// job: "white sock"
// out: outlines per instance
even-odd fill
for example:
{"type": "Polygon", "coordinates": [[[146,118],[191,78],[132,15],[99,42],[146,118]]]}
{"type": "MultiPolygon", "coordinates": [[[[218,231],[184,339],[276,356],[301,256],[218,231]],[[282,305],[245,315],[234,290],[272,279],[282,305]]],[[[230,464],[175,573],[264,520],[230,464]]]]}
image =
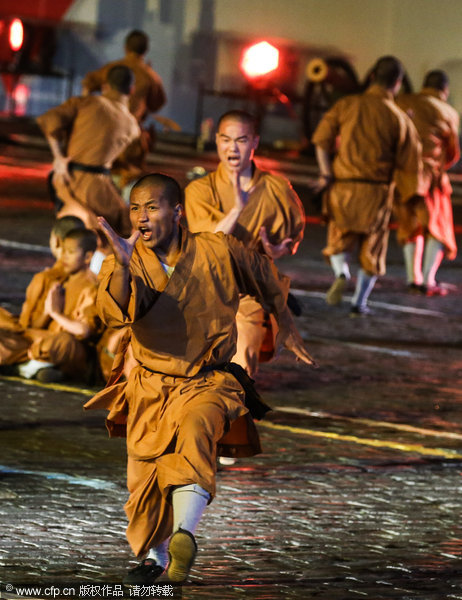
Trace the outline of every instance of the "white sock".
{"type": "Polygon", "coordinates": [[[423,280],[424,284],[430,287],[434,286],[436,283],[436,274],[444,255],[444,245],[436,239],[430,236],[426,241],[425,246],[423,265],[423,280]]]}
{"type": "Polygon", "coordinates": [[[418,285],[423,285],[423,277],[422,268],[424,248],[425,241],[423,234],[416,237],[415,243],[414,264],[414,283],[418,285]]]}
{"type": "Polygon", "coordinates": [[[18,364],[18,371],[21,377],[28,379],[32,379],[36,375],[38,371],[44,368],[52,367],[56,366],[52,363],[32,359],[24,363],[18,364]]]}
{"type": "Polygon", "coordinates": [[[180,528],[184,529],[194,534],[200,520],[210,498],[210,494],[196,483],[184,486],[180,486],[173,489],[172,494],[173,516],[173,532],[175,532],[180,528]]]}
{"type": "Polygon", "coordinates": [[[407,283],[409,284],[414,283],[414,264],[415,250],[416,246],[415,242],[407,242],[403,247],[403,252],[406,274],[407,283]]]}
{"type": "Polygon", "coordinates": [[[91,259],[89,267],[91,271],[97,275],[99,274],[102,264],[105,259],[107,255],[102,252],[98,250],[96,250],[93,255],[91,259]]]}
{"type": "Polygon", "coordinates": [[[337,278],[343,275],[348,281],[351,277],[348,263],[349,254],[345,252],[337,254],[330,256],[330,263],[336,277],[337,278]]]}
{"type": "Polygon", "coordinates": [[[358,272],[355,292],[353,297],[351,301],[352,306],[364,307],[367,303],[368,298],[375,284],[377,277],[373,275],[369,275],[361,268],[358,272]]]}
{"type": "Polygon", "coordinates": [[[159,545],[155,547],[150,549],[146,557],[148,559],[153,559],[157,565],[162,566],[160,567],[166,568],[168,561],[168,546],[169,540],[167,539],[159,545]]]}

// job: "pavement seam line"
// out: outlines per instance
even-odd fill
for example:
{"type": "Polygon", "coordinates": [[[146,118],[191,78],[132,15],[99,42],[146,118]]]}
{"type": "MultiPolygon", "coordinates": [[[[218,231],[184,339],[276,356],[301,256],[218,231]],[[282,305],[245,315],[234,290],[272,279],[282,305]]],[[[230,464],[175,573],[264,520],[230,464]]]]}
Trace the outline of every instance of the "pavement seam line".
{"type": "Polygon", "coordinates": [[[303,415],[325,419],[340,420],[376,427],[383,427],[413,433],[436,437],[442,437],[452,439],[462,440],[462,434],[453,432],[433,430],[400,423],[393,423],[357,417],[351,417],[329,413],[322,411],[310,411],[306,409],[302,409],[295,407],[282,407],[277,406],[272,409],[276,411],[303,415]]]}
{"type": "MultiPolygon", "coordinates": [[[[455,459],[462,459],[462,455],[453,451],[436,448],[435,449],[427,448],[419,444],[406,444],[383,440],[376,440],[369,438],[360,438],[356,436],[349,435],[337,434],[330,432],[324,432],[308,429],[276,424],[266,421],[259,421],[259,425],[265,427],[293,433],[337,440],[378,447],[386,447],[407,452],[413,452],[424,455],[442,456],[446,458],[455,459]]],[[[94,396],[98,391],[59,384],[51,384],[9,376],[0,376],[0,380],[12,381],[43,388],[82,394],[86,396],[94,396]]]]}
{"type": "Polygon", "coordinates": [[[440,456],[450,459],[462,459],[462,454],[458,454],[457,452],[438,448],[428,448],[418,444],[407,444],[395,442],[387,440],[377,440],[369,438],[360,438],[356,436],[339,434],[289,426],[260,421],[259,426],[282,431],[286,431],[292,433],[331,439],[376,447],[388,448],[405,452],[410,452],[423,455],[440,456]]]}

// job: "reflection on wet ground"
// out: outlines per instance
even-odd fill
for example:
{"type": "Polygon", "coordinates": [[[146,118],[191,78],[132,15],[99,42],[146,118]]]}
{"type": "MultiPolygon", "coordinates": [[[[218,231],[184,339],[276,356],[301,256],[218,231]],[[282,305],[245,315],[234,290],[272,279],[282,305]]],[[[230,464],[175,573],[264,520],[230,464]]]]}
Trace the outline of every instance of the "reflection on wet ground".
{"type": "MultiPolygon", "coordinates": [[[[219,470],[217,495],[198,531],[199,554],[188,584],[183,587],[182,598],[242,599],[321,598],[328,600],[349,600],[354,598],[439,600],[462,597],[460,500],[462,488],[462,403],[461,378],[462,302],[462,260],[444,264],[439,276],[452,287],[444,299],[406,295],[400,251],[392,236],[387,275],[379,283],[372,296],[374,314],[367,318],[349,319],[347,301],[338,307],[328,307],[323,299],[332,277],[320,255],[326,230],[311,226],[297,256],[279,263],[282,270],[290,275],[304,314],[295,321],[320,368],[313,370],[295,362],[285,350],[274,362],[262,365],[256,381],[266,401],[275,409],[259,426],[264,453],[219,470]]],[[[0,514],[4,528],[0,553],[1,583],[63,584],[67,582],[118,583],[134,559],[125,541],[125,450],[123,440],[107,440],[103,413],[84,414],[82,406],[92,390],[77,391],[63,387],[29,385],[14,378],[0,378],[1,413],[0,514]]],[[[48,253],[0,245],[1,306],[18,312],[30,276],[51,262],[48,253]]],[[[20,209],[7,201],[0,225],[0,238],[46,246],[52,217],[49,207],[20,209]]],[[[37,189],[44,200],[42,167],[26,176],[25,184],[0,189],[8,198],[32,197],[37,189]]]]}

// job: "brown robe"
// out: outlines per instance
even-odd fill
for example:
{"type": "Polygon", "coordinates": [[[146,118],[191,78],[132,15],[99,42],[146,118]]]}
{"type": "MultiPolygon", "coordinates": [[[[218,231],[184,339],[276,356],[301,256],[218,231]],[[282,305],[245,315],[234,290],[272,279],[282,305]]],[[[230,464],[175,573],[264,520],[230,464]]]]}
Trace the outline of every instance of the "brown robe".
{"type": "Polygon", "coordinates": [[[0,364],[10,365],[25,362],[29,358],[52,363],[67,375],[78,377],[85,375],[87,367],[87,348],[86,341],[65,331],[56,321],[50,319],[45,327],[39,328],[21,325],[26,315],[34,315],[37,320],[40,316],[37,309],[44,306],[45,296],[36,296],[39,288],[46,294],[53,283],[57,282],[63,285],[65,293],[65,303],[63,313],[68,318],[88,324],[92,335],[96,335],[100,329],[100,320],[96,311],[97,280],[95,275],[88,270],[79,271],[63,280],[62,269],[53,267],[46,270],[42,277],[34,277],[27,291],[26,312],[22,313],[16,327],[7,327],[6,320],[0,318],[0,364]],[[37,301],[34,306],[30,301],[35,295],[37,301]],[[52,273],[57,276],[53,280],[52,273]]]}
{"type": "Polygon", "coordinates": [[[166,102],[166,96],[162,81],[159,75],[146,63],[142,57],[138,57],[129,55],[121,59],[109,63],[94,71],[87,73],[82,81],[82,87],[87,89],[90,93],[100,91],[107,78],[107,74],[113,66],[122,65],[128,67],[133,71],[135,79],[134,92],[130,95],[129,104],[130,112],[134,115],[138,122],[142,121],[151,113],[157,112],[166,102]]]}
{"type": "Polygon", "coordinates": [[[454,230],[451,199],[452,189],[446,171],[460,159],[459,136],[459,116],[456,110],[445,101],[438,90],[425,87],[420,93],[400,95],[397,99],[398,105],[409,114],[414,123],[422,141],[425,184],[426,188],[425,199],[417,206],[407,203],[402,203],[400,197],[396,197],[395,212],[398,222],[398,241],[405,243],[417,234],[427,231],[445,245],[446,255],[449,259],[455,259],[457,252],[454,230]]]}
{"type": "MultiPolygon", "coordinates": [[[[123,58],[109,63],[94,71],[87,73],[82,82],[82,86],[90,92],[101,91],[103,85],[106,80],[108,72],[113,66],[120,65],[127,66],[133,71],[135,79],[135,86],[129,100],[129,107],[131,112],[135,117],[140,125],[149,114],[157,112],[166,102],[166,96],[162,81],[159,75],[144,61],[143,57],[130,54],[123,58]]],[[[129,178],[136,171],[145,168],[145,157],[153,145],[152,133],[147,130],[142,132],[142,135],[132,142],[117,159],[113,171],[119,174],[124,178],[129,178]]]]}
{"type": "Polygon", "coordinates": [[[22,306],[19,318],[19,324],[24,328],[43,328],[50,322],[51,318],[44,317],[44,310],[45,300],[51,287],[55,283],[61,283],[68,277],[61,264],[58,260],[53,266],[35,274],[27,288],[25,301],[22,306]]]}
{"type": "MultiPolygon", "coordinates": [[[[110,168],[114,160],[129,143],[141,134],[138,125],[125,103],[120,100],[113,99],[108,95],[71,98],[60,106],[51,109],[36,119],[45,135],[57,138],[66,144],[66,155],[73,161],[86,165],[110,168]]],[[[83,219],[87,226],[91,228],[97,227],[96,216],[103,216],[117,232],[123,235],[129,235],[131,231],[128,208],[120,196],[109,175],[91,173],[74,170],[71,174],[71,181],[67,184],[59,177],[53,176],[53,183],[57,196],[65,205],[58,215],[75,214],[83,219]]]]}
{"type": "Polygon", "coordinates": [[[403,202],[423,193],[421,146],[416,130],[409,118],[395,103],[391,93],[377,85],[372,85],[365,93],[342,98],[324,115],[312,138],[312,143],[329,152],[337,152],[333,163],[334,183],[324,195],[323,211],[329,223],[327,245],[323,252],[326,257],[353,249],[358,239],[360,244],[359,260],[363,269],[372,274],[380,275],[385,273],[389,231],[388,227],[391,214],[394,188],[398,189],[403,202]]]}
{"type": "Polygon", "coordinates": [[[131,327],[132,353],[140,365],[132,369],[128,382],[118,380],[124,352],[116,356],[113,375],[106,388],[86,404],[85,408],[107,408],[107,426],[111,436],[127,435],[129,499],[125,507],[129,522],[127,537],[137,556],[169,537],[172,525],[172,511],[168,496],[171,486],[197,483],[214,496],[217,446],[226,453],[226,442],[234,446],[236,456],[249,456],[260,450],[257,432],[244,405],[243,389],[232,375],[219,368],[234,356],[236,335],[235,317],[241,292],[253,295],[271,312],[278,316],[285,306],[284,281],[268,258],[249,252],[231,236],[220,234],[192,234],[182,229],[181,255],[169,280],[155,254],[138,241],[130,264],[131,282],[131,298],[126,316],[107,291],[114,264],[114,257],[109,257],[103,265],[97,303],[102,317],[107,326],[131,327]]]}
{"type": "MultiPolygon", "coordinates": [[[[290,184],[284,177],[263,171],[255,167],[248,194],[248,199],[233,231],[232,235],[244,243],[245,247],[265,253],[260,237],[260,229],[265,225],[270,243],[277,245],[287,238],[292,238],[291,251],[294,255],[303,237],[305,222],[305,213],[300,200],[290,184]]],[[[217,223],[227,215],[235,204],[233,187],[224,166],[220,163],[217,170],[198,180],[192,182],[185,188],[185,211],[189,229],[194,232],[207,231],[214,231],[217,223]]],[[[272,326],[273,342],[277,331],[274,322],[270,325],[259,303],[249,297],[242,297],[237,317],[238,336],[236,353],[233,360],[245,368],[252,377],[256,373],[259,359],[262,360],[261,347],[267,332],[267,327],[272,326]]],[[[274,348],[265,354],[265,360],[270,359],[274,353],[274,348]]]]}

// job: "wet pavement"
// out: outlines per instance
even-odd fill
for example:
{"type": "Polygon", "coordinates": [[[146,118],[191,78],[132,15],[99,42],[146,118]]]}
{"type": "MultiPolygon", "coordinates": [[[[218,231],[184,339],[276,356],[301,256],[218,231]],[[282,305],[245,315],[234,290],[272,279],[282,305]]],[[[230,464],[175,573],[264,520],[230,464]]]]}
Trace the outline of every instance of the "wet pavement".
{"type": "MultiPolygon", "coordinates": [[[[445,298],[426,298],[406,294],[401,256],[392,232],[387,274],[374,289],[371,303],[374,313],[366,318],[349,319],[347,301],[339,307],[326,306],[324,296],[332,275],[320,256],[326,229],[311,225],[296,257],[279,262],[281,269],[292,277],[293,290],[304,309],[296,323],[320,367],[314,370],[295,362],[285,350],[274,362],[262,366],[256,381],[266,401],[276,409],[259,426],[264,453],[219,470],[217,497],[207,510],[197,533],[199,552],[188,583],[175,594],[188,599],[277,599],[284,598],[438,600],[462,597],[460,500],[462,489],[462,283],[462,259],[443,264],[439,276],[451,292],[445,298]]],[[[7,377],[0,378],[0,441],[0,517],[3,529],[0,550],[1,595],[11,583],[7,597],[18,597],[21,584],[42,588],[23,597],[49,597],[67,586],[76,588],[73,597],[112,597],[119,594],[121,580],[128,567],[136,564],[124,537],[125,453],[123,440],[107,440],[103,413],[85,413],[81,407],[93,390],[77,390],[73,387],[36,385],[7,377]]],[[[32,274],[51,262],[46,246],[53,215],[47,196],[45,179],[50,158],[41,148],[9,147],[0,157],[0,305],[17,312],[32,274]],[[12,241],[27,245],[12,247],[12,241]]],[[[152,164],[186,182],[185,173],[198,158],[154,154],[152,164]]],[[[298,174],[299,192],[304,193],[300,162],[289,172],[298,174]]],[[[150,597],[168,597],[169,589],[150,589],[150,597]]],[[[460,209],[456,207],[456,222],[462,223],[460,209]]],[[[313,214],[308,194],[303,200],[313,214]]]]}

